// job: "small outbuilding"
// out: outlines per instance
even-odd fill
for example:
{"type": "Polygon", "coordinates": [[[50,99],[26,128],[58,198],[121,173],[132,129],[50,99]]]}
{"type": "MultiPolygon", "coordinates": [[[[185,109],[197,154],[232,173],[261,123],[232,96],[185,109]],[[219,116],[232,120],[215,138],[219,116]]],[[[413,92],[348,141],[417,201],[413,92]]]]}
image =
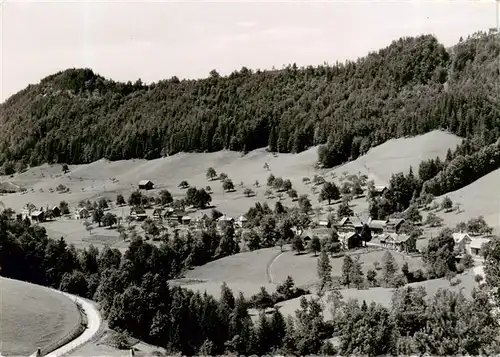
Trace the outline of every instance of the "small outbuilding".
{"type": "Polygon", "coordinates": [[[139,182],[139,186],[138,184],[139,189],[148,190],[150,190],[154,188],[154,185],[152,181],[150,180],[142,180],[140,181],[139,182]]]}
{"type": "Polygon", "coordinates": [[[187,215],[185,216],[183,216],[181,220],[182,222],[182,224],[189,225],[191,222],[191,217],[187,215]]]}

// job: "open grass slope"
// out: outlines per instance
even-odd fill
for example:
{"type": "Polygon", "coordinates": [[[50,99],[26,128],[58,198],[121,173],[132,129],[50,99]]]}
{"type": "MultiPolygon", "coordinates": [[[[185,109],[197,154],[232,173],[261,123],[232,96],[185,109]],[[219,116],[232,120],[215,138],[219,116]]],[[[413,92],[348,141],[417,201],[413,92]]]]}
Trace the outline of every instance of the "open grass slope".
{"type": "Polygon", "coordinates": [[[437,214],[443,218],[443,223],[448,226],[453,226],[460,222],[475,218],[482,215],[487,223],[495,229],[497,234],[500,233],[500,169],[497,169],[472,183],[460,189],[436,198],[438,204],[445,196],[449,196],[455,204],[460,203],[460,214],[455,211],[448,213],[440,212],[437,214]]]}
{"type": "Polygon", "coordinates": [[[280,254],[280,247],[269,248],[262,249],[251,252],[245,252],[219,259],[189,271],[184,275],[184,279],[180,279],[175,283],[195,291],[206,292],[218,298],[220,293],[220,288],[223,282],[226,282],[236,296],[241,291],[247,298],[258,292],[262,285],[270,292],[274,291],[277,284],[271,283],[268,273],[269,264],[280,254]]]}
{"type": "Polygon", "coordinates": [[[43,353],[53,350],[73,339],[81,328],[81,316],[76,304],[65,296],[46,288],[32,284],[4,278],[0,278],[0,353],[5,356],[27,356],[32,354],[37,348],[41,348],[43,353]]]}
{"type": "MultiPolygon", "coordinates": [[[[138,180],[149,179],[155,183],[157,188],[150,194],[166,188],[177,198],[184,197],[185,191],[177,187],[182,180],[187,180],[190,185],[198,187],[211,186],[213,203],[219,210],[232,216],[243,214],[258,201],[268,201],[272,207],[277,198],[267,200],[264,194],[267,188],[265,184],[270,173],[290,179],[299,194],[309,194],[314,204],[318,204],[311,191],[311,185],[303,185],[302,180],[303,176],[312,178],[314,174],[324,175],[328,180],[334,171],[338,177],[345,171],[352,173],[365,173],[378,184],[386,184],[392,173],[408,170],[411,164],[416,170],[420,161],[438,156],[444,157],[449,148],[455,148],[462,139],[446,132],[434,131],[420,136],[391,140],[372,149],[365,155],[356,160],[330,170],[315,170],[314,165],[317,158],[317,148],[314,147],[298,154],[282,154],[274,155],[263,149],[255,150],[245,155],[237,152],[223,151],[212,153],[182,153],[154,160],[134,160],[110,161],[102,160],[83,165],[71,165],[69,174],[63,175],[61,165],[44,165],[32,168],[11,177],[0,177],[0,181],[28,189],[25,194],[18,193],[5,195],[0,198],[6,206],[19,211],[25,203],[30,202],[40,207],[56,205],[62,200],[67,201],[73,209],[80,200],[106,197],[114,200],[119,192],[126,197],[137,187],[138,180]],[[223,193],[220,181],[208,181],[205,175],[208,167],[212,167],[219,173],[225,172],[234,181],[237,191],[229,193],[223,193]],[[70,193],[49,192],[49,188],[55,189],[60,183],[70,188],[70,193]],[[255,190],[256,196],[248,198],[243,194],[244,186],[255,190]],[[265,162],[270,166],[270,172],[263,168],[265,162]],[[253,186],[256,180],[261,184],[259,188],[253,186]],[[238,187],[242,181],[243,187],[238,187]]],[[[50,236],[59,237],[63,236],[76,245],[88,245],[81,238],[89,236],[80,222],[61,222],[45,224],[50,236]]],[[[114,235],[112,231],[95,230],[93,234],[114,235]]],[[[362,211],[368,207],[364,199],[359,204],[362,211]]],[[[283,204],[294,205],[285,194],[283,204]]],[[[114,213],[121,214],[122,209],[115,209],[114,213]]],[[[128,208],[123,208],[124,214],[128,214],[128,208]]]]}
{"type": "Polygon", "coordinates": [[[370,179],[373,179],[376,185],[387,185],[392,174],[400,172],[407,172],[412,165],[415,173],[418,173],[418,167],[421,161],[438,156],[443,159],[446,155],[448,149],[454,149],[461,143],[463,139],[452,134],[441,131],[433,131],[423,135],[407,138],[393,139],[371,149],[364,155],[355,160],[329,171],[338,175],[345,171],[354,174],[360,172],[368,175],[370,179]]]}

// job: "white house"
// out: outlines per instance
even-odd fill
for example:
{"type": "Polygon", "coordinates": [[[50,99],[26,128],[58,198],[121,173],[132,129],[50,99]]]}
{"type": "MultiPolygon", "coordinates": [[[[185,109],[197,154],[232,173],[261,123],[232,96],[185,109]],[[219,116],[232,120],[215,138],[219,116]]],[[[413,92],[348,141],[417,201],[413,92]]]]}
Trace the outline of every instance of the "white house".
{"type": "Polygon", "coordinates": [[[452,234],[452,236],[454,240],[456,249],[462,252],[465,251],[467,245],[471,244],[472,237],[467,233],[460,232],[460,233],[457,232],[452,234]]]}
{"type": "Polygon", "coordinates": [[[226,225],[235,223],[234,222],[234,219],[224,214],[224,215],[218,218],[217,221],[217,227],[220,229],[222,229],[227,226],[226,225]]]}
{"type": "Polygon", "coordinates": [[[85,219],[89,218],[90,215],[88,210],[85,208],[79,208],[75,213],[75,219],[85,219]]]}
{"type": "Polygon", "coordinates": [[[237,224],[240,228],[244,228],[244,227],[248,221],[248,220],[245,216],[241,215],[243,216],[238,217],[237,224]]]}

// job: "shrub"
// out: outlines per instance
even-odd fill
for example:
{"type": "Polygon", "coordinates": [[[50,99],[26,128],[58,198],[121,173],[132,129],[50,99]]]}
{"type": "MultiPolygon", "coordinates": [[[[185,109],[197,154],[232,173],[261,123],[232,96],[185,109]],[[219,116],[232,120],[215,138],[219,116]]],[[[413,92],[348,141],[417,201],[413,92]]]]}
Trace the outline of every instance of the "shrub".
{"type": "Polygon", "coordinates": [[[456,278],[452,278],[450,281],[450,286],[456,286],[460,284],[461,282],[461,280],[460,279],[455,277],[456,278]]]}
{"type": "Polygon", "coordinates": [[[460,264],[457,264],[456,269],[458,274],[460,274],[464,272],[465,270],[465,268],[463,264],[462,263],[458,263],[460,264]]]}
{"type": "Polygon", "coordinates": [[[480,274],[476,274],[474,278],[475,282],[479,284],[484,280],[484,277],[481,275],[480,274]]]}

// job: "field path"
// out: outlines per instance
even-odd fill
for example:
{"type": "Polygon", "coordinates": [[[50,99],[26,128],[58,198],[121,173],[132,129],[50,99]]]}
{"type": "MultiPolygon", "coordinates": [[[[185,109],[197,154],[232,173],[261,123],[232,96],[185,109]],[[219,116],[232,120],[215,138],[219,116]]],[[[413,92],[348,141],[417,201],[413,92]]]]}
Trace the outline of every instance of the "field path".
{"type": "Polygon", "coordinates": [[[65,293],[60,291],[54,290],[66,296],[80,305],[87,317],[87,325],[85,330],[82,334],[72,341],[65,345],[46,355],[48,357],[60,357],[64,356],[73,351],[77,348],[81,346],[93,338],[97,333],[100,329],[102,324],[102,318],[96,306],[91,301],[81,298],[77,296],[65,293]]]}
{"type": "Polygon", "coordinates": [[[266,268],[266,272],[268,283],[275,283],[273,279],[271,269],[272,271],[272,266],[280,256],[286,252],[287,251],[282,251],[284,252],[281,252],[272,259],[268,264],[266,268]]]}

